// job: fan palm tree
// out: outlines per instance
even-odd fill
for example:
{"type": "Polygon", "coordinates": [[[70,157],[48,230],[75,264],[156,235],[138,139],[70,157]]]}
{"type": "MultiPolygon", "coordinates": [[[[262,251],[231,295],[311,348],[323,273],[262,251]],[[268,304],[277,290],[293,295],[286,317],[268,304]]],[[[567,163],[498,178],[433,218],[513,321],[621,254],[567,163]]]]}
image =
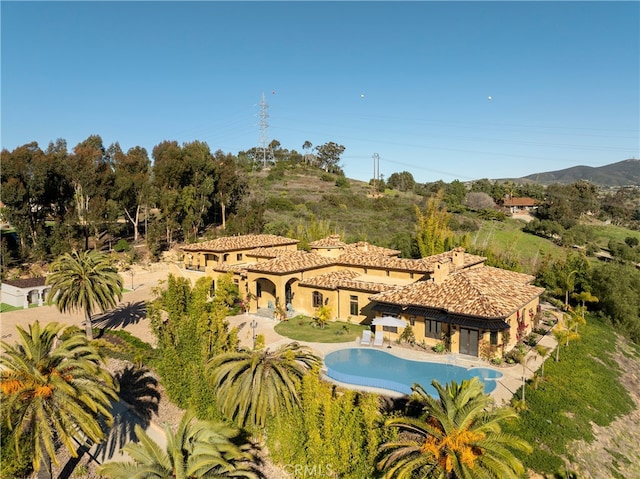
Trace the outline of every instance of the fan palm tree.
{"type": "Polygon", "coordinates": [[[89,340],[93,339],[91,317],[95,308],[99,309],[104,312],[107,308],[113,308],[122,297],[123,280],[111,263],[108,256],[98,251],[78,252],[66,253],[54,261],[50,266],[51,273],[47,278],[46,283],[52,287],[49,296],[49,302],[56,300],[58,309],[63,313],[77,310],[85,312],[85,325],[86,335],[89,340]]]}
{"type": "Polygon", "coordinates": [[[77,451],[73,439],[100,442],[105,436],[103,428],[111,422],[111,401],[117,399],[116,388],[110,374],[101,367],[102,358],[81,332],[69,332],[57,323],[51,323],[42,328],[37,320],[26,330],[17,325],[20,342],[12,345],[2,341],[4,352],[0,359],[0,395],[2,406],[2,419],[12,429],[16,447],[23,434],[32,442],[34,453],[32,460],[34,470],[40,470],[43,463],[49,468],[51,459],[57,464],[55,453],[57,443],[61,443],[75,457],[77,451]]]}
{"type": "Polygon", "coordinates": [[[217,400],[222,413],[242,426],[264,427],[268,414],[275,415],[292,409],[295,404],[299,404],[298,388],[304,375],[313,368],[320,367],[320,358],[295,341],[279,348],[273,352],[268,349],[256,351],[246,350],[224,353],[212,358],[208,365],[211,372],[211,380],[217,392],[217,400]]]}
{"type": "Polygon", "coordinates": [[[183,417],[175,434],[168,425],[164,426],[167,443],[165,450],[155,442],[138,424],[134,429],[139,442],[126,444],[123,449],[134,462],[108,462],[98,468],[98,473],[112,479],[175,479],[240,477],[250,479],[258,478],[252,467],[253,455],[247,451],[249,445],[238,446],[231,441],[239,434],[239,430],[222,423],[203,421],[193,421],[195,416],[192,412],[186,412],[183,417]]]}
{"type": "Polygon", "coordinates": [[[511,453],[510,448],[530,452],[531,448],[525,441],[501,431],[500,422],[518,417],[511,407],[491,409],[492,400],[489,395],[483,393],[483,384],[476,378],[458,385],[454,380],[444,387],[435,380],[431,383],[438,392],[439,400],[429,396],[420,385],[413,385],[414,395],[423,403],[426,416],[420,419],[403,417],[390,419],[386,422],[387,426],[399,428],[403,432],[399,440],[383,444],[379,450],[384,456],[377,466],[384,471],[384,478],[399,478],[428,477],[446,479],[497,477],[507,479],[521,477],[524,472],[523,464],[511,453]]]}

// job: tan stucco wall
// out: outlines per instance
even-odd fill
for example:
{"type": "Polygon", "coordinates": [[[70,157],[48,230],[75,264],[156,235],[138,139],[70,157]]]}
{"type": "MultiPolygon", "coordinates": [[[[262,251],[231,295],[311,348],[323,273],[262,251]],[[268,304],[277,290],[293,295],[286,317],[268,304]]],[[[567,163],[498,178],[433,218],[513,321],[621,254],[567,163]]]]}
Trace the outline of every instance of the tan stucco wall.
{"type": "Polygon", "coordinates": [[[337,293],[337,306],[336,317],[341,320],[356,323],[361,323],[370,317],[370,302],[369,297],[372,293],[366,292],[350,290],[339,290],[337,293]],[[358,314],[351,314],[351,296],[357,297],[358,305],[358,314]]]}
{"type": "Polygon", "coordinates": [[[338,293],[336,290],[332,290],[304,287],[299,289],[298,293],[294,301],[293,305],[296,312],[299,313],[313,316],[317,308],[313,307],[313,292],[316,291],[323,295],[324,306],[325,305],[332,309],[330,319],[333,320],[337,319],[338,303],[338,293]]]}

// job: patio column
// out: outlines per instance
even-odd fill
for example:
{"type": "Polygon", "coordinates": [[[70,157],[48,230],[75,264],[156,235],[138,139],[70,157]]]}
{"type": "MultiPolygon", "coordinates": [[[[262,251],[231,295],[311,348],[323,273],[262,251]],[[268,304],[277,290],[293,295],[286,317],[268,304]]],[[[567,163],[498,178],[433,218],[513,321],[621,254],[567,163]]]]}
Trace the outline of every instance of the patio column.
{"type": "Polygon", "coordinates": [[[450,332],[450,352],[455,353],[459,353],[459,347],[460,337],[459,328],[457,325],[449,324],[450,332]]]}

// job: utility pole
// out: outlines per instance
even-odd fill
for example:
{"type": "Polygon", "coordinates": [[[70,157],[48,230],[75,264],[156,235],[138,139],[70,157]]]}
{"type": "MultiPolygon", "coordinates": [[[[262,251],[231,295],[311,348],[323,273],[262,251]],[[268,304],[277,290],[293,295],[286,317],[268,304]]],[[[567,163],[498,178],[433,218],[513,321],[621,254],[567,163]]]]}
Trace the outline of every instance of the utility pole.
{"type": "Polygon", "coordinates": [[[373,196],[377,195],[378,184],[377,186],[379,175],[379,157],[378,153],[374,153],[373,156],[374,164],[373,187],[373,196]]]}
{"type": "Polygon", "coordinates": [[[266,168],[266,155],[268,144],[268,118],[269,116],[268,111],[269,105],[267,104],[264,92],[263,92],[259,106],[260,106],[260,146],[262,150],[263,156],[263,168],[266,168]]]}

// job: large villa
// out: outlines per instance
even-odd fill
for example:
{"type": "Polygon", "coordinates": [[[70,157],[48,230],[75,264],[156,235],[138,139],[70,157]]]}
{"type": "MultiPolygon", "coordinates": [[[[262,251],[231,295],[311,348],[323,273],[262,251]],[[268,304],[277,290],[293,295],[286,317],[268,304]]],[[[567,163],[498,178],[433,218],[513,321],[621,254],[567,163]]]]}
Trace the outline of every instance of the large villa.
{"type": "MultiPolygon", "coordinates": [[[[533,318],[538,310],[540,296],[545,289],[532,285],[533,276],[483,265],[486,258],[466,253],[461,247],[445,253],[418,259],[399,258],[400,251],[380,247],[364,242],[345,244],[337,234],[311,243],[309,252],[298,250],[298,240],[280,236],[263,234],[226,237],[184,246],[184,275],[193,281],[204,276],[211,277],[213,287],[222,275],[231,274],[243,297],[250,297],[249,313],[284,305],[289,315],[298,314],[313,316],[319,307],[328,306],[332,319],[369,324],[378,316],[399,317],[412,327],[417,342],[432,346],[444,340],[452,353],[478,356],[482,343],[494,351],[511,349],[517,341],[531,332],[533,318]]],[[[385,333],[394,338],[402,334],[402,327],[383,326],[385,333]]]]}

